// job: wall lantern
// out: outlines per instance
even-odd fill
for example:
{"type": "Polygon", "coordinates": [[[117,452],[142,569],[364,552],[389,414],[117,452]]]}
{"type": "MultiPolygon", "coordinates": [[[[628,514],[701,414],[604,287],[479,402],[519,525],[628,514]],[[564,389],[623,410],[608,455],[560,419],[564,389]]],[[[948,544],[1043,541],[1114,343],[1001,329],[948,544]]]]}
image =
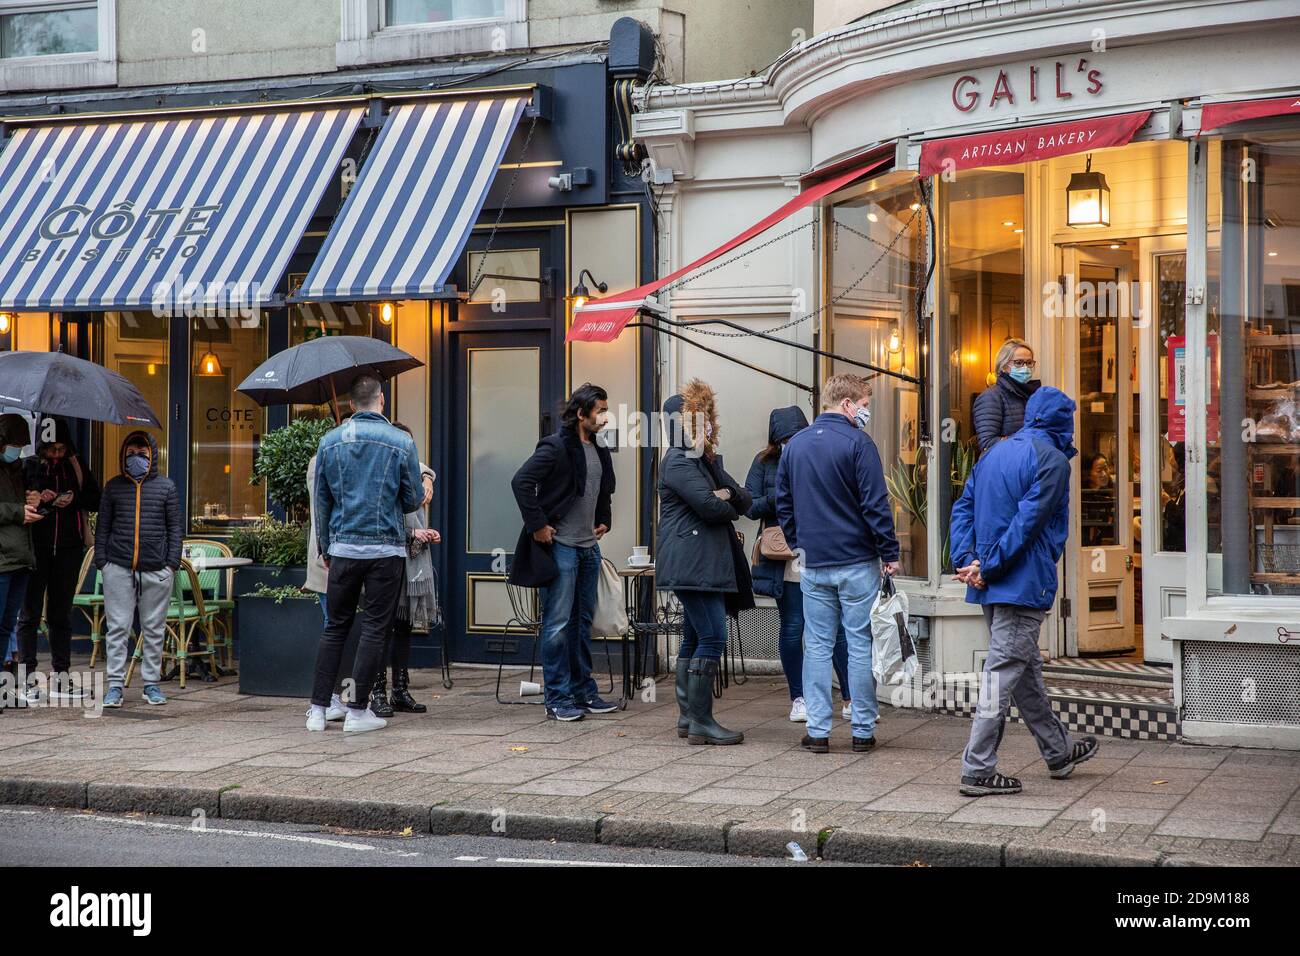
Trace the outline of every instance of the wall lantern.
{"type": "Polygon", "coordinates": [[[898,354],[902,349],[902,342],[900,330],[894,327],[889,334],[887,349],[890,354],[898,354]]]}
{"type": "Polygon", "coordinates": [[[210,341],[208,350],[200,357],[195,375],[199,377],[220,377],[225,374],[218,357],[213,350],[210,341]]]}
{"type": "Polygon", "coordinates": [[[584,269],[579,274],[578,281],[569,297],[574,309],[579,309],[586,305],[590,298],[590,291],[583,281],[584,276],[590,280],[599,292],[603,294],[608,291],[608,284],[595,279],[588,269],[584,269]]]}
{"type": "Polygon", "coordinates": [[[12,325],[12,319],[10,314],[0,312],[0,335],[7,334],[11,331],[12,325]]]}
{"type": "Polygon", "coordinates": [[[394,305],[388,301],[381,304],[379,311],[379,317],[382,324],[387,325],[391,325],[394,317],[394,305]]]}
{"type": "Polygon", "coordinates": [[[1086,156],[1085,172],[1072,174],[1067,189],[1067,224],[1071,227],[1105,227],[1110,225],[1110,191],[1104,174],[1091,172],[1091,153],[1086,156]]]}

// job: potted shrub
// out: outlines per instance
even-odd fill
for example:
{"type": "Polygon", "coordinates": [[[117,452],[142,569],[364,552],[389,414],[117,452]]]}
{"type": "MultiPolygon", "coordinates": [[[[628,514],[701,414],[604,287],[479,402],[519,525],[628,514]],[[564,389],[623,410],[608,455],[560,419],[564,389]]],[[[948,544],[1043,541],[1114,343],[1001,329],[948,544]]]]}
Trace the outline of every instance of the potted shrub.
{"type": "MultiPolygon", "coordinates": [[[[312,691],[316,653],[322,626],[322,618],[318,595],[289,584],[274,587],[260,582],[252,592],[241,594],[237,597],[241,634],[239,662],[240,693],[267,696],[309,698],[312,691]]],[[[356,648],[358,627],[354,625],[344,646],[342,674],[350,674],[356,648]]]]}

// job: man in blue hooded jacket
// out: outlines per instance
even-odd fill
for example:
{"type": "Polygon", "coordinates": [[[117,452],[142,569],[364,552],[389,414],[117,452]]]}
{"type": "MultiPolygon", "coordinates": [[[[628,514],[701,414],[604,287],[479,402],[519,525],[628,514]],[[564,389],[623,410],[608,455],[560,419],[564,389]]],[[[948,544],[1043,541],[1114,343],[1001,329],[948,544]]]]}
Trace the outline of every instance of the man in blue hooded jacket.
{"type": "Polygon", "coordinates": [[[960,793],[970,796],[1021,793],[1021,781],[996,772],[997,752],[1013,701],[1034,738],[1053,778],[1063,779],[1097,751],[1097,738],[1089,736],[1074,743],[1053,711],[1044,686],[1038,640],[1042,620],[1054,601],[1058,585],[1056,569],[1068,535],[1069,496],[1075,403],[1057,388],[1044,387],[1035,392],[1026,405],[1024,426],[1009,438],[990,447],[974,468],[951,515],[950,546],[958,580],[968,585],[967,602],[981,604],[991,634],[979,702],[963,760],[960,793]]]}

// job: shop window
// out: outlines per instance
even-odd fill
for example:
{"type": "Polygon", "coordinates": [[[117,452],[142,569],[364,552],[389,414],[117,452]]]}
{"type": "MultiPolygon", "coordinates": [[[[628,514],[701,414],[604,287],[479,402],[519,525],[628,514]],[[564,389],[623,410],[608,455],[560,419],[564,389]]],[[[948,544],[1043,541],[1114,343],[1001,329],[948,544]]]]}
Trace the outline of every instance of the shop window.
{"type": "MultiPolygon", "coordinates": [[[[940,397],[934,430],[940,470],[949,480],[939,482],[940,538],[946,543],[952,503],[959,497],[979,451],[972,417],[975,398],[984,390],[997,385],[996,355],[1007,340],[1023,338],[1025,329],[1024,270],[1025,203],[1023,167],[992,167],[960,173],[953,182],[939,181],[940,212],[943,273],[938,287],[943,291],[935,305],[938,365],[947,364],[943,372],[935,372],[940,382],[940,397]]],[[[942,564],[945,570],[952,568],[945,545],[942,564]]]]}
{"type": "Polygon", "coordinates": [[[1210,585],[1215,585],[1214,567],[1221,559],[1221,590],[1227,594],[1300,595],[1300,131],[1256,135],[1220,143],[1218,161],[1209,169],[1220,194],[1219,232],[1209,236],[1219,255],[1210,257],[1208,349],[1211,379],[1218,382],[1208,398],[1206,467],[1209,498],[1210,585]]]}
{"type": "MultiPolygon", "coordinates": [[[[121,374],[139,389],[161,422],[166,423],[169,418],[169,318],[148,312],[106,312],[103,319],[100,362],[105,367],[121,374]]],[[[98,450],[97,473],[104,481],[120,473],[120,448],[126,435],[139,429],[135,426],[95,425],[95,446],[98,450]]],[[[157,440],[160,452],[159,471],[165,475],[168,470],[168,448],[166,427],[159,429],[145,429],[157,440]]]]}
{"type": "Polygon", "coordinates": [[[391,387],[392,401],[391,414],[392,420],[401,422],[412,430],[421,462],[429,462],[429,417],[431,380],[429,367],[430,315],[431,306],[440,323],[444,304],[421,301],[407,301],[395,304],[395,320],[393,324],[393,340],[397,347],[426,363],[422,366],[402,373],[393,379],[391,387]]]}
{"type": "Polygon", "coordinates": [[[95,2],[85,3],[64,3],[34,7],[28,4],[12,13],[5,12],[5,5],[0,4],[0,58],[11,58],[94,52],[98,50],[98,13],[95,2]]]}
{"type": "Polygon", "coordinates": [[[537,439],[537,425],[542,411],[539,402],[541,356],[536,348],[474,348],[468,354],[468,404],[467,441],[469,466],[468,485],[470,490],[467,551],[487,553],[517,538],[519,522],[517,510],[510,506],[502,507],[502,489],[507,489],[521,460],[520,452],[532,448],[537,439]]]}
{"type": "Polygon", "coordinates": [[[420,25],[482,19],[499,19],[505,15],[505,0],[385,0],[384,27],[420,25]]]}
{"type": "Polygon", "coordinates": [[[265,315],[244,319],[192,319],[191,334],[189,511],[191,530],[198,533],[218,531],[257,519],[266,512],[265,485],[250,485],[254,460],[266,425],[266,411],[235,388],[266,359],[267,343],[265,315]]]}
{"type": "MultiPolygon", "coordinates": [[[[915,183],[909,180],[849,197],[831,207],[830,295],[831,351],[890,371],[914,376],[929,350],[922,351],[917,340],[916,291],[925,282],[926,260],[924,229],[925,215],[915,183]]],[[[915,384],[837,361],[834,371],[865,375],[872,384],[870,433],[879,450],[889,486],[904,575],[928,578],[927,524],[929,511],[926,456],[919,447],[920,394],[915,384]]]]}
{"type": "Polygon", "coordinates": [[[493,312],[504,313],[511,303],[535,303],[541,300],[541,282],[532,280],[540,279],[540,251],[536,249],[516,249],[518,250],[467,251],[467,273],[470,283],[478,283],[468,301],[472,304],[486,304],[494,306],[493,312]]]}

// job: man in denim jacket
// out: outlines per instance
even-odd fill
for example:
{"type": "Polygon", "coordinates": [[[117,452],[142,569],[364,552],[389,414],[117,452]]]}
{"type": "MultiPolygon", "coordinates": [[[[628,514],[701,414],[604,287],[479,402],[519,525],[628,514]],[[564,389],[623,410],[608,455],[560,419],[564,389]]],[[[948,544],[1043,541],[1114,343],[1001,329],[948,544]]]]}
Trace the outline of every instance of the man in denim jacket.
{"type": "Polygon", "coordinates": [[[347,709],[344,731],[379,730],[387,725],[369,709],[371,686],[383,660],[384,638],[391,626],[404,572],[407,547],[404,515],[418,510],[426,501],[416,447],[410,435],[392,426],[383,414],[384,398],[378,378],[363,374],[352,383],[350,398],[354,413],[347,423],[328,432],[319,443],[313,500],[319,551],[327,571],[328,622],[321,636],[307,730],[323,731],[327,720],[345,716],[330,701],[338,677],[344,644],[353,623],[362,589],[366,592],[366,605],[353,668],[355,689],[347,709]]]}

